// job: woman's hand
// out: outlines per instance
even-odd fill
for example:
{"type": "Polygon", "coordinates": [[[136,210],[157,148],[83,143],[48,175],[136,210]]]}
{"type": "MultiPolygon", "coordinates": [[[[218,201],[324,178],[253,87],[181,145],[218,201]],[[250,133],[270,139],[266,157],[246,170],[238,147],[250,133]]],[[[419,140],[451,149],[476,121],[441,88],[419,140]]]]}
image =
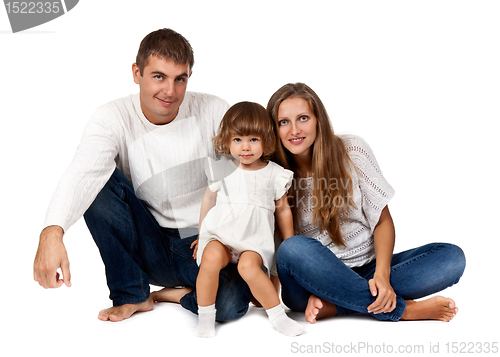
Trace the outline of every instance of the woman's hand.
{"type": "Polygon", "coordinates": [[[396,294],[391,286],[389,276],[380,276],[375,273],[374,278],[368,281],[369,285],[370,291],[372,295],[377,297],[375,301],[367,308],[368,312],[376,314],[392,312],[396,306],[396,294]]]}
{"type": "Polygon", "coordinates": [[[395,231],[393,222],[387,205],[382,211],[378,222],[374,230],[374,240],[376,260],[376,267],[373,279],[369,280],[369,287],[372,295],[377,299],[367,307],[368,312],[376,314],[390,312],[394,310],[396,306],[396,295],[390,283],[391,260],[395,242],[395,231]]]}

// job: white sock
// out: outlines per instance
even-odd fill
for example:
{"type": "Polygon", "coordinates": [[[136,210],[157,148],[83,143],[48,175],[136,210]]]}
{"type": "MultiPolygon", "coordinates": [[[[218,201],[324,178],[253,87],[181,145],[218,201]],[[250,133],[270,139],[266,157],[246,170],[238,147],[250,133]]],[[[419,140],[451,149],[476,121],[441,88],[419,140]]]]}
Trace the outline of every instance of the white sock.
{"type": "Polygon", "coordinates": [[[303,326],[299,323],[291,319],[287,316],[283,307],[281,304],[280,304],[270,309],[265,310],[268,315],[270,320],[274,326],[277,330],[285,335],[290,336],[296,336],[301,334],[304,330],[303,326]]]}
{"type": "Polygon", "coordinates": [[[216,314],[215,303],[208,306],[203,307],[198,305],[198,324],[194,331],[194,335],[198,337],[208,337],[210,338],[215,336],[215,318],[216,314]]]}

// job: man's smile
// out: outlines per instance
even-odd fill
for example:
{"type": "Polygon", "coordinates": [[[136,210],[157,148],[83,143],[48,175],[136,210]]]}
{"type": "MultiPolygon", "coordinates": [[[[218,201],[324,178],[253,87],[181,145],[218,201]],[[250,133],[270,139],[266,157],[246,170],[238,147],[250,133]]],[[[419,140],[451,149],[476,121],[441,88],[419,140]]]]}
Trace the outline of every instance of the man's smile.
{"type": "Polygon", "coordinates": [[[155,98],[163,105],[168,106],[172,105],[175,101],[170,101],[161,99],[157,97],[155,98]]]}

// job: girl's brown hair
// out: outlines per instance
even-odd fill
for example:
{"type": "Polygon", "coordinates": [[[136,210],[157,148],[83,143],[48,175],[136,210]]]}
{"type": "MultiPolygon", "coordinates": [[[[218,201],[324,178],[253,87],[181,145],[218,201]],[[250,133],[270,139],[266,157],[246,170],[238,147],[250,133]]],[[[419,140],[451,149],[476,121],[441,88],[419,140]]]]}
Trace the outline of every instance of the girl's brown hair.
{"type": "Polygon", "coordinates": [[[263,154],[263,159],[269,159],[275,149],[276,141],[273,125],[265,108],[261,104],[250,102],[239,102],[228,109],[221,122],[220,127],[219,134],[213,138],[213,142],[217,151],[223,154],[230,154],[229,145],[233,135],[245,136],[250,135],[258,136],[262,140],[263,154]]]}
{"type": "MultiPolygon", "coordinates": [[[[351,162],[341,138],[335,135],[325,108],[317,94],[309,87],[302,83],[290,84],[285,85],[272,95],[267,106],[267,110],[273,121],[276,133],[279,131],[278,110],[281,103],[288,98],[301,98],[307,101],[317,120],[316,131],[316,138],[312,148],[313,187],[312,192],[314,206],[313,211],[313,220],[312,224],[316,223],[321,231],[327,231],[336,246],[346,246],[340,230],[340,225],[342,218],[350,208],[355,206],[352,196],[353,189],[349,166],[351,162]]],[[[277,140],[276,149],[273,160],[282,166],[295,172],[294,180],[298,180],[305,175],[296,164],[292,154],[284,148],[280,140],[277,140]]],[[[297,211],[300,203],[297,199],[300,193],[301,185],[294,184],[290,190],[290,203],[294,219],[294,223],[297,229],[297,211]]]]}

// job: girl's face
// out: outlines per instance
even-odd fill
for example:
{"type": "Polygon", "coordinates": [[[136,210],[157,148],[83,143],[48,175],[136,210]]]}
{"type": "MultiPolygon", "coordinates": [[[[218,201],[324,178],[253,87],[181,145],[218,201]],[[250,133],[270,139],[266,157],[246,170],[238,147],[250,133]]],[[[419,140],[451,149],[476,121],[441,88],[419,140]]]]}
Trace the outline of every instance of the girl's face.
{"type": "Polygon", "coordinates": [[[317,120],[307,101],[299,97],[294,97],[283,100],[278,109],[278,119],[279,127],[278,134],[284,147],[293,154],[307,159],[312,157],[312,146],[316,138],[316,128],[317,120]]]}
{"type": "Polygon", "coordinates": [[[229,147],[231,155],[239,161],[244,169],[252,170],[261,168],[262,162],[260,159],[263,153],[263,148],[261,139],[259,136],[251,135],[246,136],[232,135],[231,140],[229,147]]]}

